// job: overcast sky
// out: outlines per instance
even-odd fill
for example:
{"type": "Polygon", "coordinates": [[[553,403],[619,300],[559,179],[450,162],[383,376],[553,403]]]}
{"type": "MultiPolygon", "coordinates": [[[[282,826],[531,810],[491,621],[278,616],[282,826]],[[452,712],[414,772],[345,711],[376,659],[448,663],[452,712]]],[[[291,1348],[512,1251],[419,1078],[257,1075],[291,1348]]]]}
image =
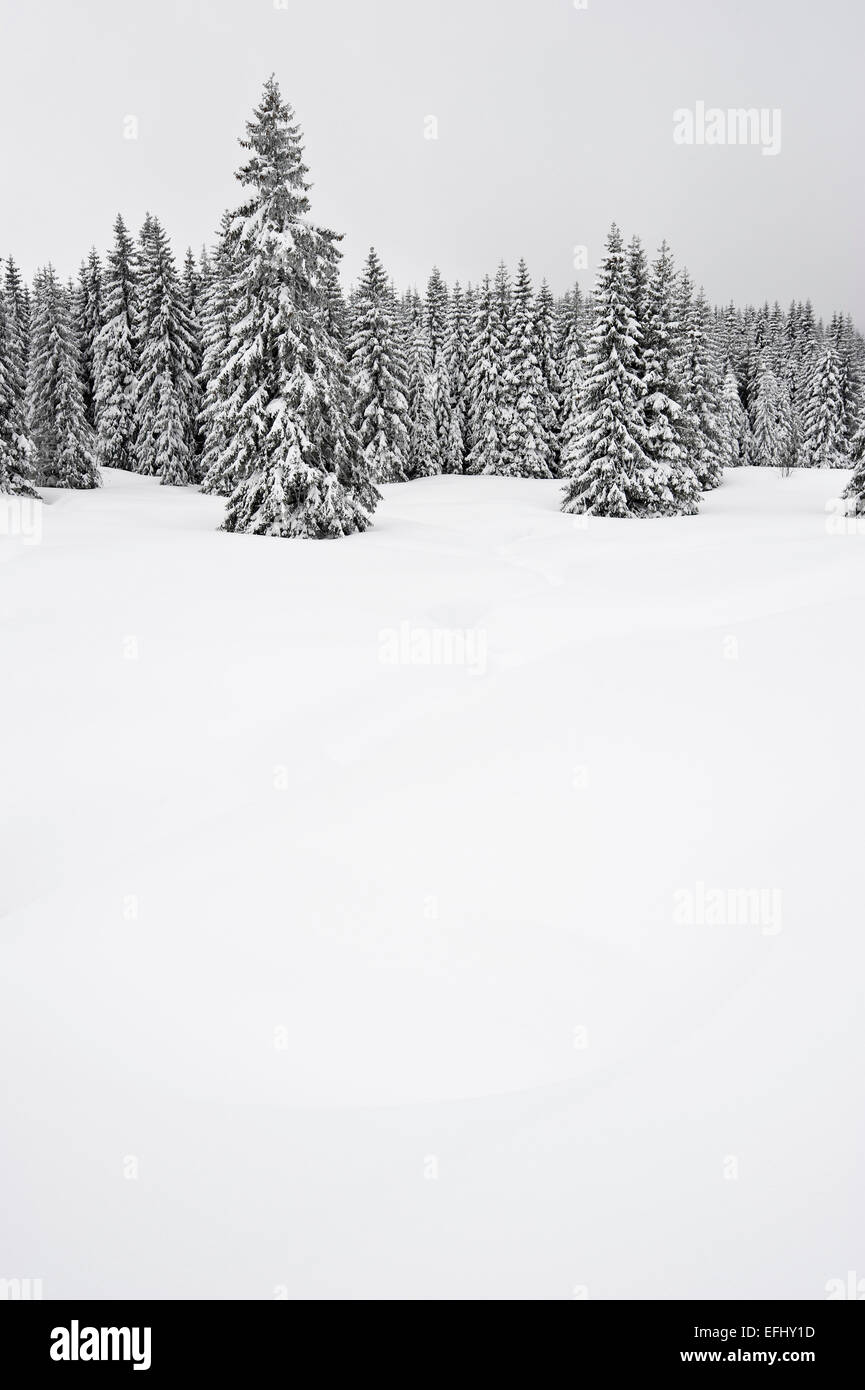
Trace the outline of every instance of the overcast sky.
{"type": "Polygon", "coordinates": [[[372,243],[398,284],[424,283],[435,262],[449,280],[477,281],[484,271],[525,256],[536,281],[545,275],[559,293],[573,280],[574,247],[587,245],[593,272],[610,221],[641,234],[651,252],[665,235],[715,303],[812,296],[820,314],[843,306],[864,325],[862,153],[865,106],[865,5],[853,0],[589,0],[585,11],[566,0],[87,0],[0,0],[3,73],[0,83],[0,254],[13,253],[28,274],[50,258],[64,276],[73,272],[92,243],[104,251],[118,209],[137,232],[147,208],[159,214],[178,249],[211,241],[223,208],[237,201],[238,139],[266,76],[274,70],[304,129],[315,218],[346,233],[346,277],[351,280],[372,243]],[[781,109],[782,152],[766,158],[758,147],[676,146],[672,113],[700,102],[710,106],[781,109]],[[125,117],[137,119],[138,139],[124,139],[125,117]],[[425,139],[429,115],[438,121],[438,140],[425,139]]]}

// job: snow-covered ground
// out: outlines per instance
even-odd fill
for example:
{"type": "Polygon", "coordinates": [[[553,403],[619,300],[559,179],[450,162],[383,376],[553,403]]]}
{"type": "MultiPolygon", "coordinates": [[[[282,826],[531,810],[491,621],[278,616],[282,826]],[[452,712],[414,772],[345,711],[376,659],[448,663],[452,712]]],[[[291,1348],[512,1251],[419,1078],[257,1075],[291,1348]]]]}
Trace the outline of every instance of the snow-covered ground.
{"type": "Polygon", "coordinates": [[[444,478],[388,490],[373,533],[330,545],[220,535],[220,501],[114,473],[99,494],[46,493],[39,544],[0,535],[2,870],[0,882],[1,1277],[41,1277],[45,1296],[519,1298],[823,1297],[826,1281],[865,1268],[862,1219],[863,867],[865,535],[834,534],[824,508],[846,475],[740,471],[691,520],[580,523],[559,513],[557,484],[444,478]]]}

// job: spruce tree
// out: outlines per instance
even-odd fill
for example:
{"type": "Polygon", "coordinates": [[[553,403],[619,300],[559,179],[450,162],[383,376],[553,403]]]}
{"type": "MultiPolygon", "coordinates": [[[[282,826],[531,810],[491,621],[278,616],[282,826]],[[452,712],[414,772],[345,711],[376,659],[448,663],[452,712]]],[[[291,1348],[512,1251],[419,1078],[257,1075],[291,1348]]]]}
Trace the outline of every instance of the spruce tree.
{"type": "Polygon", "coordinates": [[[26,408],[22,334],[14,296],[14,283],[11,293],[0,283],[0,494],[32,498],[38,497],[34,484],[33,452],[26,428],[26,408]]]}
{"type": "Polygon", "coordinates": [[[704,491],[715,489],[723,480],[719,423],[721,383],[716,362],[711,330],[711,313],[702,289],[694,297],[690,280],[686,271],[681,278],[680,310],[683,352],[681,362],[682,383],[683,429],[690,465],[704,491]]]}
{"type": "Polygon", "coordinates": [[[203,269],[190,248],[186,251],[182,279],[182,302],[189,328],[192,359],[185,410],[189,425],[189,447],[194,481],[201,481],[201,458],[203,450],[203,437],[200,418],[202,403],[203,331],[205,276],[209,277],[209,261],[203,252],[203,269]]]}
{"type": "Polygon", "coordinates": [[[853,467],[853,473],[844,495],[847,502],[847,514],[859,517],[865,516],[865,423],[862,423],[850,444],[849,461],[853,467]]]}
{"type": "Polygon", "coordinates": [[[236,234],[233,229],[234,217],[229,211],[222,216],[217,242],[211,259],[209,279],[204,289],[202,321],[202,364],[199,382],[202,403],[198,423],[202,439],[202,454],[200,464],[202,491],[228,498],[237,482],[232,475],[225,428],[228,414],[228,401],[234,386],[234,372],[229,369],[233,306],[233,286],[236,269],[235,260],[236,234]]]}
{"type": "Polygon", "coordinates": [[[422,307],[417,300],[410,308],[404,327],[404,355],[406,363],[406,393],[408,417],[408,436],[407,475],[411,480],[434,476],[439,471],[438,448],[434,420],[430,398],[430,383],[432,372],[429,344],[423,321],[422,307]]]}
{"type": "Polygon", "coordinates": [[[434,267],[429,278],[424,309],[424,318],[428,336],[431,358],[435,360],[436,355],[445,349],[448,333],[448,290],[438,267],[434,267]]]}
{"type": "Polygon", "coordinates": [[[748,427],[747,416],[742,405],[737,379],[732,367],[728,362],[723,383],[719,423],[721,463],[723,467],[738,467],[748,464],[748,427]]]}
{"type": "Polygon", "coordinates": [[[639,330],[634,319],[629,291],[626,258],[619,229],[614,223],[609,235],[596,290],[596,318],[591,334],[581,406],[584,428],[577,455],[572,459],[563,508],[564,512],[621,518],[652,515],[659,509],[654,489],[654,465],[647,452],[648,438],[641,407],[642,384],[637,373],[639,330]]]}
{"type": "Polygon", "coordinates": [[[195,462],[192,449],[194,430],[191,408],[193,401],[194,341],[184,302],[183,292],[168,239],[157,218],[149,216],[141,241],[141,271],[139,333],[141,349],[139,374],[138,425],[135,448],[136,470],[143,475],[158,477],[162,485],[184,486],[195,479],[195,462]]]}
{"type": "Polygon", "coordinates": [[[572,294],[566,297],[559,320],[558,372],[561,382],[560,465],[562,476],[570,477],[580,463],[583,431],[582,400],[585,382],[585,351],[581,294],[577,285],[572,294]]]}
{"type": "Polygon", "coordinates": [[[469,472],[469,462],[474,443],[472,432],[472,403],[471,380],[472,348],[478,301],[478,289],[469,281],[464,298],[465,336],[465,365],[464,410],[461,420],[464,443],[464,472],[469,472]]]}
{"type": "Polygon", "coordinates": [[[543,399],[546,403],[542,415],[541,423],[547,443],[550,472],[555,476],[559,476],[561,463],[561,444],[562,382],[559,372],[556,336],[556,305],[548,284],[544,279],[537,295],[535,310],[535,335],[536,353],[544,386],[543,399]]]}
{"type": "Polygon", "coordinates": [[[497,317],[501,357],[499,372],[500,376],[500,396],[499,405],[502,422],[502,458],[499,472],[509,473],[511,465],[507,443],[510,432],[514,405],[513,393],[507,378],[507,370],[512,330],[513,294],[510,275],[505,263],[500,262],[493,281],[493,299],[497,317]]]}
{"type": "Polygon", "coordinates": [[[522,259],[519,264],[513,295],[513,306],[505,372],[505,387],[511,407],[508,420],[505,468],[508,475],[530,478],[552,478],[549,422],[554,409],[538,359],[534,298],[527,265],[522,259]]]}
{"type": "Polygon", "coordinates": [[[81,264],[75,295],[75,323],[81,368],[83,398],[86,420],[93,429],[96,423],[97,359],[97,341],[103,322],[102,297],[102,268],[96,249],[92,248],[87,259],[81,264]]]}
{"type": "Polygon", "coordinates": [[[791,465],[791,427],[789,401],[769,363],[767,354],[761,360],[757,376],[757,391],[752,420],[752,441],[753,461],[758,466],[775,467],[786,473],[791,465]]]}
{"type": "Polygon", "coordinates": [[[627,282],[630,305],[635,322],[642,330],[646,321],[649,307],[648,301],[650,276],[647,257],[640,238],[634,235],[629,246],[627,256],[627,282]]]}
{"type": "Polygon", "coordinates": [[[805,428],[806,432],[805,447],[812,467],[848,468],[841,359],[835,344],[829,339],[825,344],[813,377],[806,415],[805,428]]]}
{"type": "Polygon", "coordinates": [[[325,265],[322,276],[323,323],[327,332],[343,353],[347,353],[349,341],[347,308],[340,280],[338,267],[335,262],[325,265]]]}
{"type": "Polygon", "coordinates": [[[471,449],[468,461],[468,471],[473,474],[496,475],[505,471],[507,452],[507,420],[504,407],[505,393],[503,373],[506,342],[499,298],[487,275],[484,280],[479,295],[470,350],[469,372],[471,449]]]}
{"type": "Polygon", "coordinates": [[[60,284],[52,267],[48,265],[35,279],[28,380],[28,425],[35,453],[36,480],[43,486],[85,489],[98,488],[101,480],[94,456],[92,432],[85,418],[77,345],[71,319],[71,307],[68,294],[60,284]]]}
{"type": "Polygon", "coordinates": [[[367,467],[374,482],[380,485],[407,481],[409,464],[408,404],[406,398],[405,366],[399,342],[392,292],[377,253],[370,249],[358,289],[349,358],[354,398],[352,424],[357,434],[367,467]]]}
{"type": "Polygon", "coordinates": [[[471,322],[469,316],[469,303],[458,281],[454,286],[449,302],[448,327],[444,351],[445,363],[451,395],[451,421],[445,471],[462,474],[465,470],[471,440],[470,431],[469,355],[471,322]]]}
{"type": "Polygon", "coordinates": [[[7,260],[5,270],[5,292],[8,329],[15,344],[15,354],[20,367],[20,390],[18,398],[23,416],[26,414],[26,386],[29,355],[30,321],[30,291],[23,281],[17,266],[11,256],[7,260]]]}
{"type": "Polygon", "coordinates": [[[368,529],[378,498],[350,420],[351,400],[347,362],[327,323],[325,289],[327,268],[338,260],[337,237],[311,223],[301,133],[274,77],[270,77],[241,144],[250,156],[237,175],[248,196],[235,218],[237,267],[232,284],[232,331],[223,377],[231,382],[221,427],[226,444],[219,466],[237,481],[228,503],[224,526],[227,531],[288,538],[332,539],[368,529]]]}
{"type": "MultiPolygon", "coordinates": [[[[690,461],[683,403],[683,384],[678,349],[680,330],[676,306],[676,281],[674,263],[668,244],[663,242],[645,288],[636,301],[632,290],[632,302],[640,302],[644,314],[642,396],[641,407],[647,434],[646,452],[654,464],[654,489],[659,499],[659,509],[669,514],[694,514],[699,510],[700,484],[690,461]]],[[[631,284],[634,276],[632,251],[631,284]]]]}
{"type": "Polygon", "coordinates": [[[103,325],[97,337],[94,354],[96,391],[95,405],[96,423],[96,451],[100,466],[131,471],[135,465],[135,439],[137,427],[138,380],[138,347],[135,327],[138,313],[136,257],[133,242],[119,214],[114,225],[114,245],[108,256],[102,284],[103,325]]]}
{"type": "Polygon", "coordinates": [[[454,472],[452,430],[452,395],[447,358],[448,336],[448,290],[438,269],[434,267],[427,288],[424,316],[432,366],[429,389],[430,401],[435,429],[437,463],[436,473],[454,472]]]}

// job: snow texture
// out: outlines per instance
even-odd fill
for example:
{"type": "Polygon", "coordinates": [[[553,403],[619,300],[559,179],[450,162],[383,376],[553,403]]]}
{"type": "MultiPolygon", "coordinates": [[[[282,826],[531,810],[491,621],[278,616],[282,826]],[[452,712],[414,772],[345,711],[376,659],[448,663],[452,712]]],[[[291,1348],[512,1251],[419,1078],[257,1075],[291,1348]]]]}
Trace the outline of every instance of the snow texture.
{"type": "Polygon", "coordinates": [[[4,1270],[43,1278],[45,1297],[570,1299],[823,1298],[826,1280],[853,1268],[862,1211],[861,1117],[856,1106],[863,1050],[860,796],[865,750],[842,713],[862,698],[865,537],[828,525],[824,504],[847,484],[836,471],[735,468],[697,515],[636,527],[560,514],[561,482],[443,477],[385,489],[375,528],[334,547],[219,533],[222,500],[111,469],[100,492],[46,491],[39,543],[2,535],[4,870],[0,885],[0,1035],[5,1103],[0,1241],[4,1270]],[[681,924],[675,904],[700,886],[782,893],[784,909],[746,925],[681,924]]]}

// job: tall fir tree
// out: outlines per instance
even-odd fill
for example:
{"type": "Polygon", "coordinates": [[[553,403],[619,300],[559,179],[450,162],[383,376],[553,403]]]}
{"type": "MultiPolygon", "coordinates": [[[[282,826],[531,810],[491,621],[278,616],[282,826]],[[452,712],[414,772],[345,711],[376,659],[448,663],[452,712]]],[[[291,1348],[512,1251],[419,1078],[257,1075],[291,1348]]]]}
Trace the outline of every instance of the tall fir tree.
{"type": "Polygon", "coordinates": [[[714,490],[723,480],[723,473],[718,422],[721,386],[711,329],[711,312],[702,289],[695,296],[689,275],[685,271],[680,279],[680,313],[682,353],[680,364],[682,384],[683,430],[690,465],[704,491],[714,490]]]}
{"type": "Polygon", "coordinates": [[[552,476],[549,422],[554,409],[542,371],[538,355],[534,297],[527,265],[522,259],[519,264],[513,294],[513,305],[504,380],[510,406],[506,447],[505,471],[511,476],[534,478],[548,478],[552,476]]]}
{"type": "Polygon", "coordinates": [[[370,249],[358,288],[349,358],[354,394],[353,424],[371,477],[376,484],[401,483],[408,479],[409,460],[408,406],[406,396],[405,366],[400,345],[392,291],[376,251],[370,249]]]}
{"type": "Polygon", "coordinates": [[[203,330],[205,284],[209,274],[209,262],[206,252],[202,252],[202,262],[197,262],[190,247],[185,255],[182,279],[182,302],[189,328],[192,359],[188,382],[186,414],[189,425],[189,445],[192,477],[196,481],[202,480],[201,461],[203,449],[203,437],[200,418],[202,402],[203,330]]]}
{"type": "Polygon", "coordinates": [[[228,401],[234,389],[236,369],[229,368],[233,312],[233,288],[236,271],[236,235],[233,213],[224,212],[210,264],[210,274],[205,288],[202,318],[202,364],[199,382],[201,405],[198,423],[202,441],[201,466],[202,492],[229,497],[236,481],[231,470],[233,461],[228,449],[229,440],[225,432],[229,411],[228,401]]]}
{"type": "Polygon", "coordinates": [[[435,429],[437,463],[436,471],[440,473],[454,472],[452,429],[452,394],[447,362],[448,334],[448,290],[438,268],[434,266],[427,288],[424,314],[432,367],[430,379],[430,401],[435,429]]]}
{"type": "Polygon", "coordinates": [[[9,291],[6,285],[0,284],[0,494],[29,498],[38,497],[34,484],[33,452],[26,428],[26,387],[24,363],[23,336],[14,295],[15,286],[9,291]]]}
{"type": "Polygon", "coordinates": [[[407,307],[408,311],[404,320],[404,356],[406,363],[406,391],[409,437],[407,463],[407,475],[411,480],[435,475],[439,471],[438,446],[430,396],[432,369],[429,344],[419,300],[414,300],[407,307]]]}
{"type": "Polygon", "coordinates": [[[847,502],[847,514],[858,517],[865,517],[865,422],[863,422],[850,444],[849,462],[854,469],[844,495],[847,502]]]}
{"type": "Polygon", "coordinates": [[[811,465],[817,467],[844,468],[849,466],[847,452],[846,427],[841,358],[831,338],[826,341],[813,376],[806,414],[805,428],[806,432],[805,448],[811,465]]]}
{"type": "Polygon", "coordinates": [[[448,290],[438,267],[434,267],[428,280],[424,310],[424,317],[429,341],[430,355],[433,361],[439,353],[445,349],[448,335],[448,290]]]}
{"type": "Polygon", "coordinates": [[[469,374],[471,450],[468,461],[468,471],[473,474],[496,475],[506,471],[507,449],[507,418],[505,408],[504,362],[506,347],[506,332],[501,317],[501,301],[488,276],[483,281],[479,295],[470,349],[469,374]]]}
{"type": "MultiPolygon", "coordinates": [[[[689,456],[683,400],[681,360],[678,350],[681,327],[677,316],[675,267],[668,244],[663,242],[644,289],[637,298],[632,290],[632,302],[641,304],[643,316],[642,371],[642,410],[647,436],[646,451],[654,465],[654,487],[661,501],[661,509],[671,514],[694,514],[698,511],[701,488],[689,456]]],[[[631,283],[633,287],[634,276],[632,251],[631,283]]]]}
{"type": "Polygon", "coordinates": [[[98,487],[101,480],[94,454],[92,431],[86,422],[77,344],[72,322],[69,295],[59,282],[52,266],[48,266],[37,274],[35,282],[28,379],[28,425],[35,452],[36,479],[41,486],[87,489],[98,487]]]}
{"type": "Polygon", "coordinates": [[[586,357],[583,330],[582,298],[578,285],[565,299],[559,319],[558,372],[561,382],[560,451],[559,465],[562,476],[569,477],[580,464],[583,432],[582,399],[584,389],[586,357]]]}
{"type": "Polygon", "coordinates": [[[136,470],[143,475],[157,477],[163,485],[184,486],[194,480],[196,468],[193,452],[194,352],[193,334],[184,303],[183,291],[167,236],[157,218],[149,216],[141,241],[141,267],[139,337],[141,345],[138,404],[138,427],[135,446],[136,470]]]}
{"type": "Polygon", "coordinates": [[[102,282],[103,325],[97,337],[94,353],[96,435],[96,451],[100,466],[130,471],[134,468],[138,404],[138,347],[136,324],[138,315],[137,266],[134,245],[121,216],[117,215],[114,227],[114,245],[108,256],[102,282]]]}
{"type": "Polygon", "coordinates": [[[856,432],[858,426],[863,386],[859,356],[854,326],[850,316],[838,313],[833,317],[828,336],[836,348],[838,356],[845,439],[850,440],[856,432]]]}
{"type": "Polygon", "coordinates": [[[779,468],[783,472],[787,472],[791,466],[791,427],[789,401],[783,388],[772,370],[768,353],[762,357],[757,377],[757,390],[752,419],[752,460],[758,466],[779,468]]]}
{"type": "Polygon", "coordinates": [[[87,422],[93,429],[96,425],[97,359],[97,340],[103,324],[102,291],[102,267],[96,249],[92,247],[88,257],[81,265],[74,300],[75,325],[78,343],[84,405],[87,422]]]}
{"type": "MultiPolygon", "coordinates": [[[[630,305],[635,322],[642,331],[647,318],[649,307],[648,303],[650,274],[647,255],[639,236],[634,236],[628,248],[627,257],[627,282],[630,305]]],[[[637,359],[640,363],[643,344],[639,343],[637,347],[637,359]]]]}
{"type": "Polygon", "coordinates": [[[21,381],[19,400],[21,405],[22,414],[26,414],[26,385],[29,354],[30,324],[30,290],[23,280],[17,265],[11,256],[6,260],[4,279],[6,300],[7,318],[11,333],[16,344],[16,354],[20,365],[21,381]]]}
{"type": "Polygon", "coordinates": [[[633,315],[628,280],[626,257],[619,228],[614,224],[610,231],[596,289],[596,317],[590,339],[581,405],[583,429],[578,452],[570,461],[563,508],[565,512],[619,518],[649,516],[660,510],[654,488],[654,465],[647,452],[648,438],[641,406],[642,385],[638,372],[639,329],[633,315]]]}
{"type": "Polygon", "coordinates": [[[535,308],[535,340],[536,352],[544,386],[543,397],[545,404],[541,421],[547,444],[550,473],[559,477],[561,466],[561,444],[562,382],[559,371],[556,336],[557,326],[556,305],[548,283],[544,279],[538,292],[535,308]]]}
{"type": "Polygon", "coordinates": [[[465,472],[471,445],[470,416],[469,369],[470,333],[469,300],[456,281],[449,300],[448,327],[444,353],[451,398],[451,418],[446,471],[460,474],[465,472]]]}
{"type": "Polygon", "coordinates": [[[347,361],[329,328],[326,310],[326,270],[339,258],[336,236],[312,224],[301,135],[291,107],[284,102],[274,76],[269,78],[241,145],[250,155],[236,175],[248,194],[235,219],[237,267],[232,284],[232,332],[223,375],[232,382],[221,426],[226,444],[220,467],[237,482],[226,507],[225,530],[285,538],[332,539],[368,529],[379,497],[350,421],[351,399],[347,361]]]}
{"type": "Polygon", "coordinates": [[[739,467],[747,464],[749,456],[748,429],[748,419],[742,404],[736,374],[728,362],[725,373],[722,390],[719,425],[721,462],[723,467],[739,467]]]}
{"type": "Polygon", "coordinates": [[[510,432],[514,403],[513,395],[507,377],[507,366],[512,330],[513,304],[513,292],[510,274],[503,260],[498,267],[493,280],[493,299],[497,316],[502,358],[500,369],[500,407],[503,424],[503,452],[501,471],[508,472],[510,468],[507,440],[510,432]]]}

